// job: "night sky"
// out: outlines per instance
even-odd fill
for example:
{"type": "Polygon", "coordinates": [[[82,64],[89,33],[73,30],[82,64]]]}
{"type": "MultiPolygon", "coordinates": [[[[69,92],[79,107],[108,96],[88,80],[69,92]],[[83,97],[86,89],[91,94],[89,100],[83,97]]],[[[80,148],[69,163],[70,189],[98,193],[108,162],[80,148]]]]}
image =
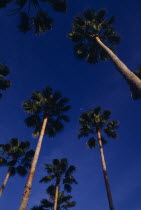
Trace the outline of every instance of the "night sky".
{"type": "MultiPolygon", "coordinates": [[[[120,127],[118,130],[119,137],[115,140],[109,139],[108,144],[104,146],[105,155],[113,199],[116,210],[141,210],[141,184],[140,180],[141,174],[141,127],[141,100],[134,101],[130,96],[129,88],[121,76],[110,61],[93,65],[87,63],[76,58],[73,52],[73,43],[67,38],[67,34],[71,29],[72,20],[75,15],[82,12],[86,9],[91,8],[97,9],[104,8],[108,10],[108,17],[115,15],[117,20],[115,25],[118,33],[121,35],[121,42],[116,48],[117,54],[126,65],[132,70],[136,69],[141,63],[141,29],[140,25],[141,15],[141,2],[138,0],[131,1],[125,0],[120,1],[106,0],[92,1],[94,0],[68,0],[69,2],[67,14],[62,14],[55,12],[48,6],[49,15],[54,18],[54,26],[52,30],[39,36],[35,36],[33,32],[25,34],[20,33],[17,28],[19,16],[8,16],[9,12],[8,8],[0,11],[0,62],[9,66],[11,72],[9,78],[12,84],[10,89],[3,93],[3,97],[0,101],[0,137],[1,143],[7,143],[11,138],[16,137],[23,141],[30,141],[33,149],[36,147],[37,139],[32,138],[32,129],[25,127],[24,120],[27,116],[22,109],[22,103],[29,98],[33,90],[40,90],[46,86],[51,86],[54,90],[58,90],[62,92],[63,96],[67,96],[70,100],[71,107],[69,114],[71,121],[65,124],[64,131],[58,134],[53,140],[45,136],[33,183],[32,191],[27,210],[29,210],[35,205],[39,205],[40,200],[46,197],[46,189],[48,185],[39,183],[39,180],[46,175],[43,164],[51,162],[51,159],[67,157],[70,164],[75,165],[77,169],[75,175],[79,183],[77,186],[73,186],[72,197],[77,203],[73,210],[109,210],[108,204],[102,171],[100,158],[99,149],[89,150],[86,145],[86,139],[77,139],[79,124],[78,120],[81,113],[100,105],[104,109],[108,109],[112,111],[111,119],[120,121],[120,127]]],[[[27,176],[23,178],[18,176],[10,178],[0,201],[0,210],[15,210],[19,209],[22,195],[27,176]]],[[[2,183],[8,168],[1,168],[0,185],[2,183]]]]}

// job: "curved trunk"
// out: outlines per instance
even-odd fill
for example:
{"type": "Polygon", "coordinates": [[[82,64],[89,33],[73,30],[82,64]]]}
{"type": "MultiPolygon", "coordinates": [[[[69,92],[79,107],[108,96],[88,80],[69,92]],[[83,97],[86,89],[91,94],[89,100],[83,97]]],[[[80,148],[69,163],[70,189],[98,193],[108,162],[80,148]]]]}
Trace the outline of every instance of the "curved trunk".
{"type": "Polygon", "coordinates": [[[131,89],[133,99],[137,99],[141,98],[141,81],[134,73],[130,71],[127,67],[113,52],[113,51],[108,48],[99,38],[100,37],[96,37],[95,39],[100,46],[105,50],[114,64],[118,70],[122,75],[129,85],[130,87],[130,91],[131,89]]]}
{"type": "Polygon", "coordinates": [[[59,188],[59,184],[56,184],[55,197],[54,203],[54,207],[53,210],[57,210],[58,198],[59,188]]]}
{"type": "Polygon", "coordinates": [[[9,177],[11,173],[12,167],[10,167],[7,173],[3,183],[0,189],[0,196],[2,196],[2,194],[8,181],[9,177]]]}
{"type": "Polygon", "coordinates": [[[109,203],[109,206],[110,210],[114,210],[113,199],[112,201],[112,196],[109,183],[108,178],[107,170],[106,168],[106,164],[104,156],[103,148],[102,144],[100,131],[98,130],[97,132],[99,145],[100,149],[100,153],[102,166],[104,178],[105,183],[106,187],[107,195],[109,203]]]}
{"type": "Polygon", "coordinates": [[[46,117],[45,117],[43,122],[42,127],[39,138],[36,149],[33,159],[29,174],[27,182],[24,189],[24,193],[23,194],[21,203],[20,208],[19,210],[25,210],[27,206],[29,197],[31,190],[32,183],[33,181],[34,175],[36,168],[37,163],[39,156],[39,155],[41,148],[42,142],[44,135],[47,122],[48,118],[46,117]]]}

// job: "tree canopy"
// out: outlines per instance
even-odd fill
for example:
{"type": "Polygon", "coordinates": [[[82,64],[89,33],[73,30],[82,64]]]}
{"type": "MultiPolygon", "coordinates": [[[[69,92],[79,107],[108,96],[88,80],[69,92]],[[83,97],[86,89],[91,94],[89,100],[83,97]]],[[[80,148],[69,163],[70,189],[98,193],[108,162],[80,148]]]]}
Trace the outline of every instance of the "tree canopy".
{"type": "Polygon", "coordinates": [[[10,176],[14,175],[17,173],[22,176],[26,175],[31,165],[32,157],[33,159],[34,152],[33,150],[29,150],[30,146],[30,143],[27,141],[19,141],[19,139],[15,138],[11,138],[13,139],[10,139],[9,143],[5,144],[0,144],[1,153],[0,160],[0,166],[7,166],[11,168],[10,176]]]}
{"type": "MultiPolygon", "coordinates": [[[[62,183],[64,187],[64,190],[68,192],[71,192],[72,188],[71,185],[73,184],[77,184],[77,182],[73,175],[76,169],[75,166],[71,165],[68,164],[68,160],[65,158],[61,158],[63,159],[53,159],[52,163],[50,164],[43,164],[45,165],[45,169],[47,172],[48,176],[43,177],[40,181],[42,184],[42,182],[46,183],[55,181],[56,184],[60,184],[62,183]]],[[[50,189],[52,192],[52,187],[50,189]]]]}
{"type": "Polygon", "coordinates": [[[39,35],[40,33],[48,31],[52,29],[53,23],[53,19],[50,17],[49,16],[47,11],[46,10],[47,7],[50,6],[54,9],[53,10],[58,12],[65,13],[67,9],[67,0],[40,0],[42,1],[36,0],[0,0],[0,8],[4,8],[8,6],[14,7],[13,8],[11,11],[11,15],[14,14],[20,13],[20,23],[18,27],[21,32],[25,33],[33,29],[35,32],[35,34],[39,35]]]}
{"type": "Polygon", "coordinates": [[[35,136],[35,137],[39,135],[44,117],[48,117],[48,122],[46,127],[45,132],[49,137],[53,137],[57,134],[56,133],[60,131],[64,128],[63,121],[67,122],[69,121],[69,117],[65,114],[70,108],[69,104],[68,106],[69,99],[61,96],[63,95],[59,92],[54,92],[51,87],[47,87],[42,90],[42,92],[37,91],[33,91],[31,98],[23,103],[23,108],[30,116],[25,119],[25,122],[28,127],[33,127],[34,129],[33,136],[35,136]]]}
{"type": "MultiPolygon", "coordinates": [[[[95,147],[97,144],[97,140],[93,137],[97,132],[98,130],[103,131],[103,134],[105,133],[108,137],[113,138],[117,138],[117,134],[116,129],[118,129],[118,121],[115,120],[111,121],[110,122],[111,111],[107,110],[101,112],[101,107],[96,107],[96,108],[83,113],[81,115],[79,119],[80,127],[78,136],[79,138],[83,137],[87,137],[90,136],[89,140],[88,140],[87,144],[89,148],[95,148],[95,147]]],[[[103,135],[101,140],[102,140],[103,143],[106,143],[107,141],[103,135]]]]}
{"type": "Polygon", "coordinates": [[[95,37],[99,37],[101,41],[105,43],[110,49],[114,50],[114,46],[120,42],[120,37],[117,33],[112,25],[115,21],[115,17],[110,17],[112,18],[106,19],[106,9],[102,9],[96,12],[96,11],[92,9],[88,9],[82,14],[80,14],[74,18],[73,24],[72,26],[72,30],[68,35],[69,38],[75,43],[74,47],[74,51],[76,55],[78,58],[87,60],[89,63],[94,64],[99,62],[100,61],[105,61],[108,59],[108,55],[104,50],[104,49],[100,47],[98,43],[96,42],[95,37]]]}

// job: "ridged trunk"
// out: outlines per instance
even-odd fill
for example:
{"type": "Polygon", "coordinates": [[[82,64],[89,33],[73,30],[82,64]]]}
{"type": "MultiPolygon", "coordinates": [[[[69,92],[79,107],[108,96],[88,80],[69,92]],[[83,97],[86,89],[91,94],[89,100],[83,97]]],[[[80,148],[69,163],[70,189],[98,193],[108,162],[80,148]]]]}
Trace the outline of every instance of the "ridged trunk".
{"type": "Polygon", "coordinates": [[[21,204],[19,210],[26,210],[26,209],[28,202],[29,197],[31,190],[33,180],[36,168],[37,163],[39,156],[41,148],[42,142],[44,135],[46,126],[48,119],[46,116],[43,121],[42,127],[39,138],[36,149],[33,159],[29,174],[27,182],[25,186],[24,191],[22,198],[21,204]]]}
{"type": "Polygon", "coordinates": [[[12,167],[10,167],[7,173],[3,183],[0,189],[0,197],[1,197],[7,183],[10,175],[11,173],[12,167]]]}
{"type": "Polygon", "coordinates": [[[112,50],[107,47],[99,38],[100,37],[96,37],[95,39],[100,46],[105,50],[116,67],[117,69],[121,74],[127,82],[129,84],[131,92],[132,92],[132,97],[133,99],[137,99],[141,98],[141,81],[134,73],[130,71],[124,63],[114,54],[112,50]]]}
{"type": "Polygon", "coordinates": [[[56,184],[55,197],[54,203],[54,207],[53,210],[57,210],[58,198],[59,188],[59,184],[56,184]]]}
{"type": "Polygon", "coordinates": [[[109,206],[110,210],[114,210],[114,206],[112,198],[112,196],[109,183],[107,171],[106,167],[106,163],[105,161],[103,148],[102,143],[100,131],[98,129],[97,133],[98,139],[99,144],[100,152],[102,167],[104,178],[106,188],[108,200],[109,202],[109,206]]]}

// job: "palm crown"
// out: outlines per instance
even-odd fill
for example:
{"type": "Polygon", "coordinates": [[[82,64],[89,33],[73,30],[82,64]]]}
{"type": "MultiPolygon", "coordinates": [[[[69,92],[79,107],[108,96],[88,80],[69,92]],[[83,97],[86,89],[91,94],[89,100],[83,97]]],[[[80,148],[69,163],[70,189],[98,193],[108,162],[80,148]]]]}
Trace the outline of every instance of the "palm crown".
{"type": "MultiPolygon", "coordinates": [[[[77,183],[77,182],[75,178],[73,177],[73,173],[74,173],[76,169],[75,166],[71,165],[69,166],[66,158],[62,158],[64,159],[53,159],[52,164],[45,164],[45,168],[47,172],[48,176],[43,177],[40,181],[40,182],[44,182],[46,183],[55,181],[55,184],[58,185],[62,183],[64,186],[64,190],[68,191],[66,192],[71,192],[72,189],[71,184],[75,183],[76,185],[77,183]]],[[[52,185],[49,189],[54,192],[54,188],[52,185]]]]}
{"type": "MultiPolygon", "coordinates": [[[[1,64],[0,65],[0,90],[7,90],[10,86],[10,81],[5,79],[6,75],[7,77],[9,73],[9,71],[8,67],[1,64]]],[[[0,97],[2,97],[2,93],[0,93],[0,97]]]]}
{"type": "Polygon", "coordinates": [[[32,159],[34,154],[34,152],[33,150],[29,150],[30,144],[28,141],[23,142],[22,140],[21,142],[16,138],[12,138],[9,142],[8,144],[0,144],[1,151],[0,164],[2,166],[7,166],[11,168],[10,176],[11,174],[11,176],[16,174],[17,173],[22,176],[26,175],[28,169],[30,168],[32,159]]]}
{"type": "MultiPolygon", "coordinates": [[[[58,201],[57,210],[68,210],[70,208],[75,206],[76,204],[76,202],[74,201],[70,201],[72,197],[71,195],[67,195],[67,196],[64,195],[64,191],[60,193],[59,193],[58,197],[58,201]]],[[[47,193],[49,195],[49,199],[42,199],[40,203],[40,206],[36,206],[31,209],[32,210],[46,210],[53,209],[55,197],[54,195],[55,195],[55,191],[54,189],[54,194],[50,193],[50,191],[49,193],[47,188],[47,193]]]]}
{"type": "Polygon", "coordinates": [[[0,0],[0,8],[3,8],[7,6],[8,4],[13,3],[15,7],[17,8],[13,10],[12,14],[15,14],[20,13],[21,15],[21,19],[20,23],[19,28],[20,31],[25,33],[32,29],[35,29],[35,33],[38,34],[42,33],[40,32],[45,32],[52,29],[53,21],[53,19],[49,17],[47,12],[43,10],[42,11],[42,7],[46,8],[44,7],[47,6],[43,4],[47,3],[45,4],[50,4],[52,8],[56,11],[61,12],[66,12],[67,6],[66,0],[23,0],[0,0]]]}
{"type": "MultiPolygon", "coordinates": [[[[111,113],[109,110],[106,110],[102,112],[100,107],[98,107],[94,109],[81,114],[79,121],[80,125],[79,135],[78,136],[79,138],[84,137],[91,135],[91,136],[88,141],[87,144],[89,148],[93,148],[96,146],[97,142],[97,140],[93,138],[93,134],[94,136],[98,130],[103,131],[107,136],[111,138],[115,138],[117,137],[117,133],[116,130],[119,126],[118,125],[118,121],[109,121],[109,120],[111,113]]],[[[107,142],[103,135],[102,138],[102,143],[106,143],[107,142]]]]}
{"type": "Polygon", "coordinates": [[[67,98],[63,97],[62,96],[60,92],[53,92],[52,88],[48,87],[42,90],[42,92],[36,91],[35,90],[32,94],[31,99],[24,102],[23,107],[26,112],[31,115],[25,119],[25,122],[28,127],[34,127],[33,137],[34,136],[38,136],[40,132],[42,125],[43,120],[46,116],[48,119],[48,121],[45,132],[47,134],[51,137],[54,137],[58,131],[61,131],[64,127],[62,121],[68,122],[69,121],[69,117],[63,113],[70,109],[70,106],[67,104],[69,100],[67,98]]]}
{"type": "Polygon", "coordinates": [[[119,35],[115,32],[114,28],[112,25],[115,21],[115,20],[114,16],[109,19],[105,19],[106,10],[102,9],[97,12],[91,9],[88,10],[83,13],[85,14],[81,14],[74,18],[74,21],[72,27],[73,27],[72,31],[68,35],[71,40],[76,43],[74,47],[75,54],[76,54],[78,58],[82,59],[86,59],[89,63],[98,63],[98,61],[104,61],[108,59],[108,54],[101,48],[97,42],[96,43],[95,37],[99,37],[101,41],[106,43],[107,46],[113,50],[114,45],[119,43],[120,39],[119,35]]]}

